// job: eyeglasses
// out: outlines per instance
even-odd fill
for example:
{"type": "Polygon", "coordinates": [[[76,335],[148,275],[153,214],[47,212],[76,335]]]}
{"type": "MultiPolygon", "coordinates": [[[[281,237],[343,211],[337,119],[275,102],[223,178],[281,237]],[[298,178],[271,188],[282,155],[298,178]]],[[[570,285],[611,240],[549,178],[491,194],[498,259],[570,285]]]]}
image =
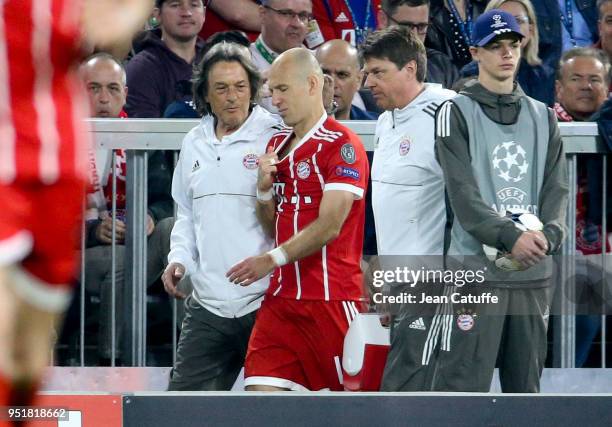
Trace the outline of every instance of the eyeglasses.
{"type": "Polygon", "coordinates": [[[411,31],[416,30],[420,34],[426,34],[429,24],[429,22],[418,23],[414,23],[409,21],[398,21],[391,16],[391,14],[384,10],[383,11],[392,24],[405,28],[411,31]]]}
{"type": "Polygon", "coordinates": [[[529,24],[530,22],[530,20],[528,16],[522,15],[521,15],[514,16],[515,19],[519,25],[524,24],[529,24]]]}
{"type": "Polygon", "coordinates": [[[263,7],[272,11],[276,13],[286,20],[292,20],[297,17],[299,21],[306,24],[313,19],[313,15],[307,12],[295,12],[291,10],[287,9],[276,9],[267,5],[263,5],[263,7]]]}

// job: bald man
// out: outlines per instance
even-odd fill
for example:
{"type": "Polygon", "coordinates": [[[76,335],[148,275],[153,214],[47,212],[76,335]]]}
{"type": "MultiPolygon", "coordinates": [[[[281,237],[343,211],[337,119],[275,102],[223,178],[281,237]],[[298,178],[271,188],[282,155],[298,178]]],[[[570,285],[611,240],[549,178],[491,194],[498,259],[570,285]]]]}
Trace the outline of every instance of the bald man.
{"type": "Polygon", "coordinates": [[[334,85],[334,100],[337,106],[335,114],[335,118],[339,120],[376,120],[378,115],[373,112],[366,111],[352,104],[353,99],[360,88],[363,75],[360,69],[359,57],[357,49],[344,40],[336,39],[327,42],[317,49],[315,56],[325,74],[329,74],[333,77],[334,85]]]}
{"type": "Polygon", "coordinates": [[[245,383],[247,390],[342,390],[340,365],[345,334],[352,319],[363,308],[362,277],[360,266],[364,219],[364,199],[369,170],[365,150],[357,136],[325,113],[322,101],[323,74],[314,56],[304,48],[294,48],[280,55],[271,66],[269,82],[273,102],[287,126],[269,140],[266,154],[259,159],[258,187],[256,212],[263,227],[275,238],[276,247],[267,253],[241,261],[227,273],[230,281],[246,287],[272,271],[271,281],[250,339],[245,366],[245,383]]]}

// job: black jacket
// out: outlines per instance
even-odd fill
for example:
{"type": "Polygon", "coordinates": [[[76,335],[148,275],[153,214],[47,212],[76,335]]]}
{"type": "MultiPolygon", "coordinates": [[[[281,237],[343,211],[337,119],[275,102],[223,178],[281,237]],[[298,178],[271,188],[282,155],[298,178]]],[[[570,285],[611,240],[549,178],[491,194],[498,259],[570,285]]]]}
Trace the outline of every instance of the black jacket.
{"type": "Polygon", "coordinates": [[[452,62],[449,57],[440,52],[433,49],[428,48],[426,49],[427,55],[427,70],[426,81],[430,83],[436,83],[441,84],[444,88],[451,89],[454,83],[458,80],[459,76],[458,70],[452,62]]]}
{"type": "MultiPolygon", "coordinates": [[[[471,56],[469,52],[469,45],[462,43],[455,43],[455,40],[461,40],[459,34],[455,34],[458,30],[451,21],[451,15],[448,9],[444,5],[444,0],[432,0],[430,10],[430,23],[425,43],[426,47],[432,48],[446,55],[450,58],[453,64],[459,69],[471,61],[471,56]]],[[[472,23],[483,12],[486,6],[487,0],[470,0],[473,6],[472,17],[472,23]]]]}
{"type": "MultiPolygon", "coordinates": [[[[139,52],[126,64],[128,95],[125,109],[130,118],[162,118],[168,105],[178,100],[177,93],[178,82],[191,80],[193,72],[193,64],[188,63],[170,50],[161,39],[161,31],[157,29],[147,32],[138,44],[139,52]]],[[[203,40],[198,40],[196,44],[196,56],[193,63],[198,62],[201,57],[203,44],[203,40]]],[[[191,101],[191,93],[184,98],[180,100],[191,101]]]]}

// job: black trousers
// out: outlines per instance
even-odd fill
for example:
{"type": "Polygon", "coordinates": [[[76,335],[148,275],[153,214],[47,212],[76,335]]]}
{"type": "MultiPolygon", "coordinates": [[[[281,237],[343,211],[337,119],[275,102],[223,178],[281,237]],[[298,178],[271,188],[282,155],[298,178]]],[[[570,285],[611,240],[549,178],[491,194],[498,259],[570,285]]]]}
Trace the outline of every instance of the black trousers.
{"type": "Polygon", "coordinates": [[[178,344],[176,364],[172,369],[168,391],[205,391],[230,390],[236,379],[244,363],[251,331],[253,327],[256,311],[238,318],[227,318],[218,316],[207,310],[190,296],[185,303],[185,317],[178,344]]]}
{"type": "Polygon", "coordinates": [[[430,285],[424,292],[437,297],[442,296],[442,302],[431,304],[403,304],[397,315],[393,316],[391,335],[391,347],[383,380],[382,389],[386,391],[444,391],[489,392],[496,362],[499,367],[502,392],[538,392],[540,388],[540,377],[546,360],[548,316],[552,295],[552,288],[548,287],[534,289],[481,287],[467,286],[462,288],[430,285]],[[468,295],[476,296],[484,293],[497,297],[497,303],[452,302],[451,294],[456,301],[468,295]]]}

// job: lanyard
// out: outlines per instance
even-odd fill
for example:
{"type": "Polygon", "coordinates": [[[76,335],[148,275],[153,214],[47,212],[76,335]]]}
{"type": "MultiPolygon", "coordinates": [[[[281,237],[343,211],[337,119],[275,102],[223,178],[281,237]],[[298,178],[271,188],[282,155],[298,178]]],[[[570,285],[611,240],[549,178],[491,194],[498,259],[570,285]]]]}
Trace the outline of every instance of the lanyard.
{"type": "Polygon", "coordinates": [[[454,0],[448,0],[448,4],[451,12],[454,18],[458,23],[461,34],[467,44],[469,45],[471,41],[472,28],[473,26],[472,19],[473,7],[472,3],[468,0],[466,0],[467,8],[466,19],[467,20],[463,21],[454,3],[454,0]]]}
{"type": "Polygon", "coordinates": [[[368,25],[368,21],[370,20],[371,12],[371,0],[367,0],[366,5],[365,18],[361,26],[357,21],[356,16],[353,11],[349,0],[344,0],[352,19],[355,31],[356,41],[356,45],[360,45],[366,38],[369,32],[368,25]]]}
{"type": "Polygon", "coordinates": [[[574,44],[573,25],[573,19],[572,4],[571,0],[565,0],[565,13],[560,7],[560,18],[565,28],[569,34],[573,44],[574,44]]]}
{"type": "Polygon", "coordinates": [[[264,44],[261,39],[261,36],[256,39],[255,44],[256,47],[259,52],[263,57],[270,65],[278,55],[277,55],[269,50],[264,44]]]}

